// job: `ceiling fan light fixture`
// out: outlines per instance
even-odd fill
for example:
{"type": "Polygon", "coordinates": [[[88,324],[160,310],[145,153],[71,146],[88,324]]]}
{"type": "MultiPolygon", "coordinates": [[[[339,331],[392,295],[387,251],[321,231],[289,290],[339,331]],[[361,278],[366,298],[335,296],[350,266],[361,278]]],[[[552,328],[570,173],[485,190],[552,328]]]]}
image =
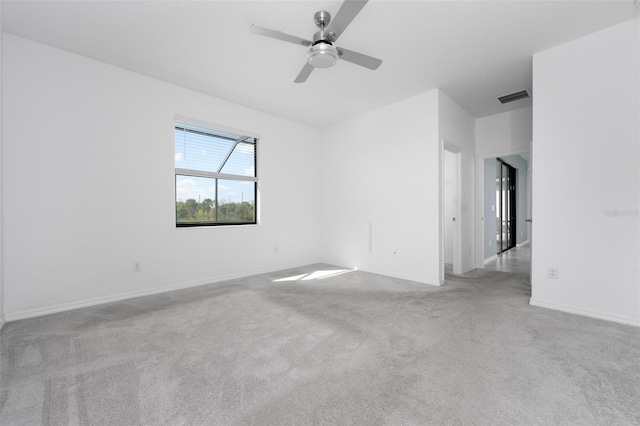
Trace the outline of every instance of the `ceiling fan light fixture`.
{"type": "Polygon", "coordinates": [[[329,43],[322,41],[313,45],[309,50],[307,57],[308,64],[316,68],[328,68],[334,65],[338,61],[339,54],[337,49],[329,43]]]}

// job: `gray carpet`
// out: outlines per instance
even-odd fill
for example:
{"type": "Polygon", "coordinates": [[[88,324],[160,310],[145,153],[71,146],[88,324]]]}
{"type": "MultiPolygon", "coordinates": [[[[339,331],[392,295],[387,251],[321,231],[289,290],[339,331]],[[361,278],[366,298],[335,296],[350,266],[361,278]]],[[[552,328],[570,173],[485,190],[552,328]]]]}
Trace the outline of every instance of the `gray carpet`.
{"type": "Polygon", "coordinates": [[[1,337],[0,424],[7,425],[73,425],[348,424],[583,425],[640,425],[640,329],[528,306],[530,291],[525,274],[479,271],[463,277],[449,276],[448,284],[438,288],[357,271],[320,278],[310,272],[336,269],[323,264],[306,267],[5,324],[1,337]]]}

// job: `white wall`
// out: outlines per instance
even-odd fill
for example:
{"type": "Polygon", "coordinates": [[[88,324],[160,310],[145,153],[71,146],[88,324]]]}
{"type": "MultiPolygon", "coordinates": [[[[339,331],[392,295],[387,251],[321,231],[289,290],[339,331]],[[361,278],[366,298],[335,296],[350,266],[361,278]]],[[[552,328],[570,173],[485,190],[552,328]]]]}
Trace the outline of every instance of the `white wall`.
{"type": "Polygon", "coordinates": [[[2,4],[0,1],[0,331],[5,323],[4,296],[4,252],[3,245],[4,239],[4,234],[3,230],[4,226],[4,218],[3,173],[3,165],[2,119],[2,58],[3,54],[2,43],[3,38],[2,25],[2,4]]]}
{"type": "Polygon", "coordinates": [[[462,268],[473,267],[471,250],[474,236],[472,219],[473,205],[474,120],[445,94],[438,90],[434,90],[329,127],[324,131],[323,152],[323,209],[323,258],[326,262],[431,284],[440,284],[443,258],[440,230],[441,165],[440,160],[442,139],[459,147],[462,153],[462,259],[462,268]],[[370,228],[372,243],[370,250],[370,228]]]}
{"type": "Polygon", "coordinates": [[[512,154],[518,154],[530,151],[530,145],[532,138],[532,107],[526,107],[520,109],[476,119],[475,123],[476,141],[476,154],[480,157],[486,158],[512,154]]]}
{"type": "Polygon", "coordinates": [[[438,90],[434,90],[332,126],[324,130],[322,158],[322,233],[323,237],[322,256],[326,262],[431,284],[439,284],[440,254],[439,220],[440,216],[439,190],[438,90]],[[369,250],[370,226],[372,230],[372,246],[369,250]]]}
{"type": "Polygon", "coordinates": [[[175,286],[187,286],[317,261],[319,206],[319,131],[292,122],[46,46],[4,34],[3,88],[5,263],[6,316],[10,320],[140,294],[152,293],[175,286]],[[175,229],[173,123],[176,114],[261,135],[259,164],[260,182],[260,226],[175,229]],[[132,261],[142,261],[142,272],[132,273],[132,261]]]}
{"type": "Polygon", "coordinates": [[[468,113],[443,92],[439,90],[439,138],[448,144],[455,145],[460,151],[461,155],[460,162],[461,174],[460,195],[460,219],[459,227],[461,234],[461,268],[463,273],[475,268],[474,262],[475,228],[474,220],[475,200],[475,121],[468,113]]]}
{"type": "Polygon", "coordinates": [[[636,19],[534,55],[533,64],[535,99],[533,109],[533,263],[531,304],[640,326],[640,277],[638,272],[640,249],[640,220],[638,216],[640,180],[639,120],[640,114],[640,20],[636,19]],[[547,266],[559,267],[559,280],[547,279],[547,266]]]}

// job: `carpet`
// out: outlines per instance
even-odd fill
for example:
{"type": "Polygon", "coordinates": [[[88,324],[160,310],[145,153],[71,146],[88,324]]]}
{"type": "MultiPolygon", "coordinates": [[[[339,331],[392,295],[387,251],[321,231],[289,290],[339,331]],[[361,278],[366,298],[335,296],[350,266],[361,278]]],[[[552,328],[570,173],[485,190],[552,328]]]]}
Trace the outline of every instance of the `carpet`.
{"type": "Polygon", "coordinates": [[[391,425],[457,424],[474,425],[609,424],[640,425],[640,331],[636,328],[529,306],[530,288],[526,275],[477,270],[463,276],[448,275],[446,285],[438,287],[320,264],[8,323],[0,335],[0,424],[5,425],[294,425],[306,424],[391,425]]]}

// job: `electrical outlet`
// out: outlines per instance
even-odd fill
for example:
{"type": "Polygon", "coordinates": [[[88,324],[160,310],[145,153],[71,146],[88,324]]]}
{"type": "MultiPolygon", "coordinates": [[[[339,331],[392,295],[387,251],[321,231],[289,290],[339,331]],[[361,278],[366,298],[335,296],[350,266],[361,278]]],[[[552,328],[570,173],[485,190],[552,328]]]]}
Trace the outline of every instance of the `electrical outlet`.
{"type": "Polygon", "coordinates": [[[276,245],[273,250],[274,254],[278,254],[278,248],[276,245]]]}
{"type": "Polygon", "coordinates": [[[488,243],[489,247],[492,247],[492,240],[490,240],[492,239],[488,240],[489,245],[488,243]]]}
{"type": "Polygon", "coordinates": [[[548,267],[547,276],[550,279],[558,279],[559,273],[559,268],[557,267],[548,267]]]}
{"type": "Polygon", "coordinates": [[[133,272],[141,272],[142,268],[142,262],[140,261],[138,261],[133,263],[133,267],[132,268],[133,272]]]}
{"type": "Polygon", "coordinates": [[[393,251],[393,256],[396,257],[397,257],[398,253],[398,252],[395,248],[393,251]]]}

